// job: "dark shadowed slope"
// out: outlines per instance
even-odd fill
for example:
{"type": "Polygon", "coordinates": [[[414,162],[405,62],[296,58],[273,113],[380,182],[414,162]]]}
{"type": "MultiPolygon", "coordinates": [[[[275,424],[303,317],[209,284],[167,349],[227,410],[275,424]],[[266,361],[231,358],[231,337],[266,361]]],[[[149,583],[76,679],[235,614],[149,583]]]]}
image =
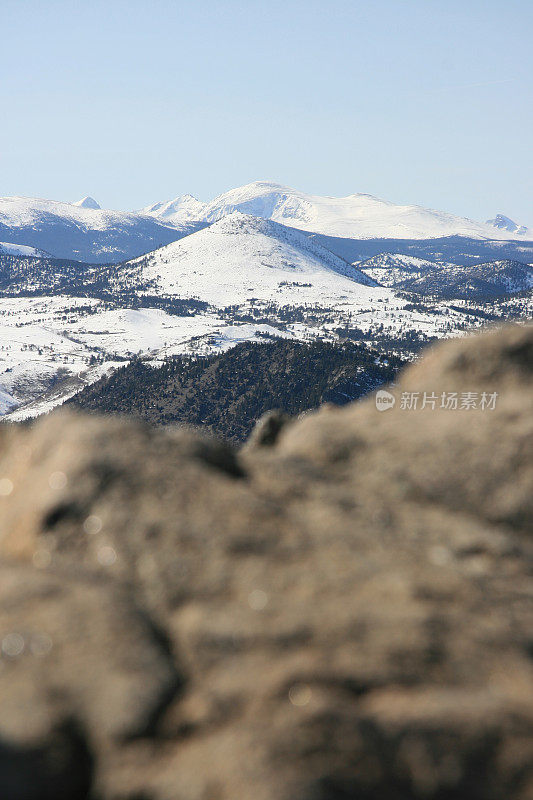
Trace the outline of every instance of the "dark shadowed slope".
{"type": "Polygon", "coordinates": [[[378,358],[376,351],[350,343],[342,345],[320,342],[309,344],[282,340],[271,343],[243,343],[223,354],[200,359],[178,358],[155,369],[138,360],[88,387],[69,401],[73,405],[92,411],[131,414],[154,423],[185,423],[205,426],[208,430],[235,441],[241,441],[248,435],[257,419],[269,409],[278,409],[293,415],[329,402],[341,405],[358,398],[385,382],[392,380],[402,361],[394,356],[378,358]]]}

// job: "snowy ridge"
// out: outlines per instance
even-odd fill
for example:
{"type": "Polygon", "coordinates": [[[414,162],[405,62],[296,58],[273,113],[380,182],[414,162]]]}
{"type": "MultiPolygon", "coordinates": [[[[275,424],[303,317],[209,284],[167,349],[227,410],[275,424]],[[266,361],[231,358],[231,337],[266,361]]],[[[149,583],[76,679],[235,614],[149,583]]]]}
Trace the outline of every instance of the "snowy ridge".
{"type": "Polygon", "coordinates": [[[0,197],[0,240],[31,246],[44,251],[57,258],[73,258],[80,261],[103,263],[123,260],[155,249],[179,238],[197,227],[185,224],[170,225],[152,217],[128,212],[104,210],[85,203],[86,198],[79,205],[42,199],[18,197],[0,197]]]}
{"type": "Polygon", "coordinates": [[[355,264],[362,272],[375,280],[381,285],[389,287],[397,286],[407,280],[423,276],[437,267],[436,263],[431,261],[412,256],[392,253],[382,253],[366,260],[355,264]]]}
{"type": "Polygon", "coordinates": [[[186,194],[167,202],[159,202],[142,209],[136,213],[147,215],[173,223],[179,224],[185,222],[200,220],[204,217],[206,204],[198,200],[190,194],[186,194]]]}
{"type": "Polygon", "coordinates": [[[457,237],[489,243],[495,248],[504,243],[528,242],[526,237],[532,233],[500,214],[488,224],[413,205],[399,205],[365,194],[355,194],[342,198],[312,195],[272,182],[259,181],[233,189],[205,204],[189,194],[183,194],[168,202],[158,202],[133,213],[102,209],[93,197],[87,196],[73,204],[37,198],[11,197],[0,198],[0,240],[37,248],[57,258],[69,258],[92,263],[120,262],[156,249],[237,212],[279,223],[285,226],[312,234],[359,241],[390,239],[419,241],[457,237]]]}
{"type": "Polygon", "coordinates": [[[423,259],[396,254],[384,253],[357,264],[362,271],[372,277],[383,286],[410,291],[433,296],[467,298],[510,295],[527,291],[533,288],[533,267],[518,261],[506,260],[491,261],[468,266],[427,261],[423,259]]]}
{"type": "Polygon", "coordinates": [[[74,204],[38,198],[15,197],[0,197],[0,223],[16,226],[37,225],[50,217],[70,221],[86,229],[104,230],[118,221],[122,224],[135,224],[137,215],[125,212],[104,210],[83,205],[84,200],[74,204]]]}
{"type": "MultiPolygon", "coordinates": [[[[458,296],[467,296],[473,294],[492,293],[496,295],[506,294],[513,294],[527,291],[533,288],[533,267],[516,261],[503,260],[479,264],[465,268],[445,269],[442,278],[448,278],[450,287],[449,291],[455,290],[458,296]]],[[[423,278],[421,289],[426,290],[425,282],[423,278]]],[[[445,285],[444,280],[441,285],[445,285]]]]}
{"type": "Polygon", "coordinates": [[[210,229],[222,234],[236,235],[245,234],[261,234],[277,240],[284,245],[307,254],[335,272],[365,285],[375,285],[373,281],[368,279],[359,269],[349,264],[320,244],[304,234],[274,221],[259,218],[239,212],[234,212],[229,216],[225,217],[219,222],[212,225],[210,229]]]}
{"type": "Polygon", "coordinates": [[[50,255],[44,251],[34,247],[6,242],[0,242],[0,254],[3,255],[28,256],[41,257],[45,258],[50,255]]]}
{"type": "MultiPolygon", "coordinates": [[[[341,198],[312,195],[275,183],[266,181],[258,181],[228,191],[206,204],[200,204],[202,221],[213,222],[236,211],[272,220],[294,228],[344,238],[386,238],[419,239],[452,236],[456,235],[477,238],[511,239],[523,237],[524,231],[517,232],[464,218],[452,214],[424,208],[416,205],[398,205],[367,194],[360,193],[341,198]]],[[[172,217],[174,222],[190,218],[182,215],[178,206],[172,217]]]]}
{"type": "Polygon", "coordinates": [[[495,218],[487,221],[487,224],[498,229],[507,231],[524,236],[533,235],[533,232],[529,230],[526,226],[519,225],[508,217],[502,214],[497,214],[495,218]]]}

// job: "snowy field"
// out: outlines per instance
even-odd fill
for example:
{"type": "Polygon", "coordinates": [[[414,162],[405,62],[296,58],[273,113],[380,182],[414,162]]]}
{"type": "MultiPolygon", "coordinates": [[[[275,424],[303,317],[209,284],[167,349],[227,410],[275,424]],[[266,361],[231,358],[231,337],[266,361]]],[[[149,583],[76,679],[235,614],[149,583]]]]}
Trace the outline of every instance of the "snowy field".
{"type": "MultiPolygon", "coordinates": [[[[350,320],[364,331],[381,324],[390,333],[408,330],[422,331],[429,335],[450,335],[450,321],[463,322],[467,316],[454,312],[445,318],[406,310],[387,292],[383,297],[363,298],[338,298],[333,307],[328,307],[322,325],[303,323],[233,323],[215,312],[199,313],[194,316],[180,317],[155,308],[128,309],[103,307],[98,301],[64,296],[34,299],[22,298],[0,299],[0,412],[15,420],[42,413],[73,394],[86,384],[98,379],[106,371],[137,355],[158,362],[172,356],[187,353],[202,355],[226,350],[241,341],[264,341],[267,337],[280,336],[306,340],[320,336],[335,339],[334,329],[342,319],[350,320]]],[[[245,303],[241,309],[243,313],[251,309],[245,303]]]]}

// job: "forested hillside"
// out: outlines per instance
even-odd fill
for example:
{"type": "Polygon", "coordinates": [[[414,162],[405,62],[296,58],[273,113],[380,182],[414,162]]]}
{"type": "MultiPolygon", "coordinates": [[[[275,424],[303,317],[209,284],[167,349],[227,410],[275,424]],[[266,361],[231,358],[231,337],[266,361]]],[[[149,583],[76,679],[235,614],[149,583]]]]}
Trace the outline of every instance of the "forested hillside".
{"type": "Polygon", "coordinates": [[[379,356],[376,350],[352,343],[338,344],[319,342],[309,344],[280,340],[263,344],[245,342],[220,355],[195,359],[188,357],[174,358],[156,369],[137,360],[90,386],[70,400],[69,404],[94,412],[130,414],[155,423],[167,424],[176,422],[202,426],[214,433],[237,442],[245,440],[256,420],[267,410],[278,409],[293,415],[329,402],[341,405],[359,398],[379,385],[392,380],[402,362],[393,355],[379,356]]]}

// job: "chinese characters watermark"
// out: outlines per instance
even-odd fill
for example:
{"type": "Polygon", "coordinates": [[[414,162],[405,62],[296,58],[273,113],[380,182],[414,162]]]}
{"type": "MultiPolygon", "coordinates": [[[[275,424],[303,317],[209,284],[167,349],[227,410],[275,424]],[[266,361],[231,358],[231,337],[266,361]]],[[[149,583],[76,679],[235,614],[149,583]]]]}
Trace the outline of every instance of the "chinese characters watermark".
{"type": "MultiPolygon", "coordinates": [[[[498,392],[475,392],[471,391],[457,392],[425,392],[417,391],[411,392],[403,391],[400,397],[399,410],[422,410],[426,409],[433,410],[439,409],[468,411],[472,410],[491,411],[495,409],[498,397],[498,392]]],[[[396,396],[389,391],[381,390],[376,393],[375,399],[376,407],[379,411],[385,411],[393,408],[396,402],[396,396]]]]}

